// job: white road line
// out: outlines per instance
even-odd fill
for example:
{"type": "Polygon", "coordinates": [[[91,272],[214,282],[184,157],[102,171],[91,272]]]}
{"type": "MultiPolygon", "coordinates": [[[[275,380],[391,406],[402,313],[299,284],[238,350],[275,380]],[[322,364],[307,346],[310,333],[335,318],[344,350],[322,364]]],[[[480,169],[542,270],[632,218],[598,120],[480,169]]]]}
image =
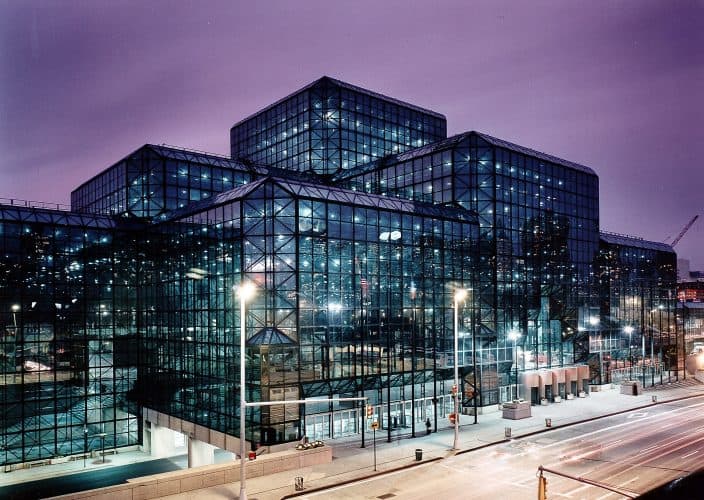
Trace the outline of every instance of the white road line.
{"type": "Polygon", "coordinates": [[[436,464],[440,467],[441,467],[445,468],[454,472],[461,473],[463,474],[468,472],[468,469],[459,467],[455,467],[450,465],[445,464],[441,462],[441,463],[436,464]]]}
{"type": "Polygon", "coordinates": [[[635,477],[624,482],[619,484],[618,487],[623,487],[628,484],[635,481],[640,477],[638,476],[635,477]]]}
{"type": "Polygon", "coordinates": [[[574,437],[565,439],[552,444],[546,445],[542,448],[544,449],[556,446],[563,445],[567,442],[583,439],[590,436],[614,430],[614,429],[626,426],[631,426],[641,421],[656,418],[663,420],[665,420],[664,416],[673,413],[692,410],[697,407],[704,406],[704,403],[699,403],[693,405],[675,408],[662,413],[656,414],[636,420],[630,420],[623,423],[600,429],[585,434],[575,435],[574,437]]]}
{"type": "Polygon", "coordinates": [[[651,451],[660,447],[662,446],[660,444],[656,444],[642,449],[637,453],[640,454],[645,454],[651,451]]]}
{"type": "Polygon", "coordinates": [[[697,453],[698,453],[699,450],[696,450],[692,452],[682,456],[681,458],[684,459],[697,453]]]}
{"type": "MultiPolygon", "coordinates": [[[[388,477],[404,473],[408,473],[410,471],[407,469],[403,469],[397,471],[373,477],[369,478],[365,480],[357,481],[350,483],[327,489],[317,492],[313,492],[306,495],[300,497],[302,498],[308,498],[317,496],[322,495],[326,495],[331,492],[370,482],[382,480],[388,477]]],[[[426,467],[430,465],[434,464],[434,462],[430,462],[416,467],[426,467]]]]}
{"type": "Polygon", "coordinates": [[[603,500],[611,496],[616,494],[617,493],[610,492],[597,498],[596,500],[603,500]]]}
{"type": "MultiPolygon", "coordinates": [[[[582,440],[587,437],[613,430],[613,429],[625,426],[629,426],[650,418],[660,418],[669,413],[693,411],[695,407],[703,406],[704,402],[689,406],[676,408],[663,413],[641,418],[637,420],[632,420],[609,427],[607,427],[584,434],[575,436],[552,444],[546,445],[541,448],[544,450],[561,444],[563,445],[568,442],[576,440],[582,440]]],[[[595,450],[589,450],[571,458],[580,459],[590,455],[595,450]]],[[[604,448],[600,448],[602,452],[614,448],[613,444],[609,443],[604,448]]],[[[548,466],[557,465],[561,462],[560,461],[557,462],[549,463],[548,466]]],[[[686,438],[686,436],[676,438],[675,441],[686,438]]],[[[634,455],[638,456],[643,452],[639,452],[634,455]]],[[[688,432],[687,436],[691,434],[688,432]]]]}
{"type": "Polygon", "coordinates": [[[576,488],[572,490],[570,490],[564,493],[564,496],[571,498],[573,494],[577,492],[591,487],[591,485],[583,485],[581,486],[576,488]]]}
{"type": "MultiPolygon", "coordinates": [[[[637,476],[616,486],[621,487],[623,487],[632,482],[636,481],[639,477],[637,476]]],[[[603,500],[615,494],[617,494],[613,492],[610,492],[597,498],[597,500],[603,500]]]]}

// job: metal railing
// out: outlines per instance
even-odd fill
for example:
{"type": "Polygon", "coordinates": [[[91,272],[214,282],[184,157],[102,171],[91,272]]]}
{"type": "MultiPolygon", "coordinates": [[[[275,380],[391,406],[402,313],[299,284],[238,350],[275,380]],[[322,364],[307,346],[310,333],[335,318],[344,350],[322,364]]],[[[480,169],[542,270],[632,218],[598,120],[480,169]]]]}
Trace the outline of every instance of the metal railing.
{"type": "Polygon", "coordinates": [[[0,205],[7,205],[25,208],[32,208],[56,210],[66,211],[70,211],[70,206],[63,204],[19,199],[9,198],[4,198],[0,197],[0,205]]]}

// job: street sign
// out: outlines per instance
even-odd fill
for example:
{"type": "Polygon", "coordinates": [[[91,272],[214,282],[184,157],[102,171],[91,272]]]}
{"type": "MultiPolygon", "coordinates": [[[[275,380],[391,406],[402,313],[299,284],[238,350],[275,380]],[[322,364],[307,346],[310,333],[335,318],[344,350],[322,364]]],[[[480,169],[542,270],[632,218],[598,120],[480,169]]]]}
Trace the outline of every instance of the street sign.
{"type": "Polygon", "coordinates": [[[375,421],[371,423],[371,427],[374,431],[375,430],[379,429],[379,422],[377,421],[375,421]]]}

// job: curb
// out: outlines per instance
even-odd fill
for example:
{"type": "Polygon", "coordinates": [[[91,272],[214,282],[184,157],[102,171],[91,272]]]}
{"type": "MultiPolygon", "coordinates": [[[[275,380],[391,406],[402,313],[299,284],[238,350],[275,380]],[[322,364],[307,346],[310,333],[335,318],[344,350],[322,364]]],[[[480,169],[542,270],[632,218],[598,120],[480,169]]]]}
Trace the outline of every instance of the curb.
{"type": "Polygon", "coordinates": [[[345,480],[334,484],[307,489],[303,491],[285,495],[281,497],[282,500],[302,496],[308,494],[326,490],[337,487],[372,478],[379,477],[399,471],[423,465],[442,460],[446,457],[441,456],[422,461],[412,462],[413,463],[392,468],[372,474],[368,474],[361,476],[345,480]]]}

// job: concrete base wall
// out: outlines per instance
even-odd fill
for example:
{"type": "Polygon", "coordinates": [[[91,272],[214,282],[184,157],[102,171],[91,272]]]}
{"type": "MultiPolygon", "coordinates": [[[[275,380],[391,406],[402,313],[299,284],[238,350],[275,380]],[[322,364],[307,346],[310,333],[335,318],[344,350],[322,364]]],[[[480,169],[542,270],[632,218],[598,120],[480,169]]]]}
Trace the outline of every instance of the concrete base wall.
{"type": "MultiPolygon", "coordinates": [[[[210,465],[195,468],[148,476],[132,480],[125,484],[54,497],[54,499],[82,499],[111,500],[118,499],[143,500],[184,493],[195,490],[240,481],[240,461],[230,463],[210,465]]],[[[246,462],[246,475],[250,478],[332,462],[332,447],[324,446],[303,451],[291,450],[259,457],[255,460],[246,462]]]]}
{"type": "MultiPolygon", "coordinates": [[[[152,429],[152,444],[155,439],[153,430],[156,426],[169,429],[178,432],[202,442],[207,443],[218,448],[239,454],[240,442],[238,437],[227,435],[221,432],[213,430],[195,423],[162,413],[145,407],[143,411],[145,423],[145,429],[150,424],[152,429]]],[[[251,450],[250,443],[246,442],[245,450],[251,450]]],[[[290,448],[292,446],[289,442],[286,447],[290,448]]],[[[155,452],[152,445],[152,454],[155,452]]],[[[267,451],[271,451],[263,447],[267,451]]]]}
{"type": "Polygon", "coordinates": [[[174,431],[166,427],[153,424],[151,428],[151,440],[149,444],[149,448],[151,456],[158,458],[174,456],[176,448],[175,446],[174,431]]]}
{"type": "Polygon", "coordinates": [[[209,444],[190,438],[188,441],[188,467],[190,468],[214,464],[214,457],[215,447],[209,444]]]}

